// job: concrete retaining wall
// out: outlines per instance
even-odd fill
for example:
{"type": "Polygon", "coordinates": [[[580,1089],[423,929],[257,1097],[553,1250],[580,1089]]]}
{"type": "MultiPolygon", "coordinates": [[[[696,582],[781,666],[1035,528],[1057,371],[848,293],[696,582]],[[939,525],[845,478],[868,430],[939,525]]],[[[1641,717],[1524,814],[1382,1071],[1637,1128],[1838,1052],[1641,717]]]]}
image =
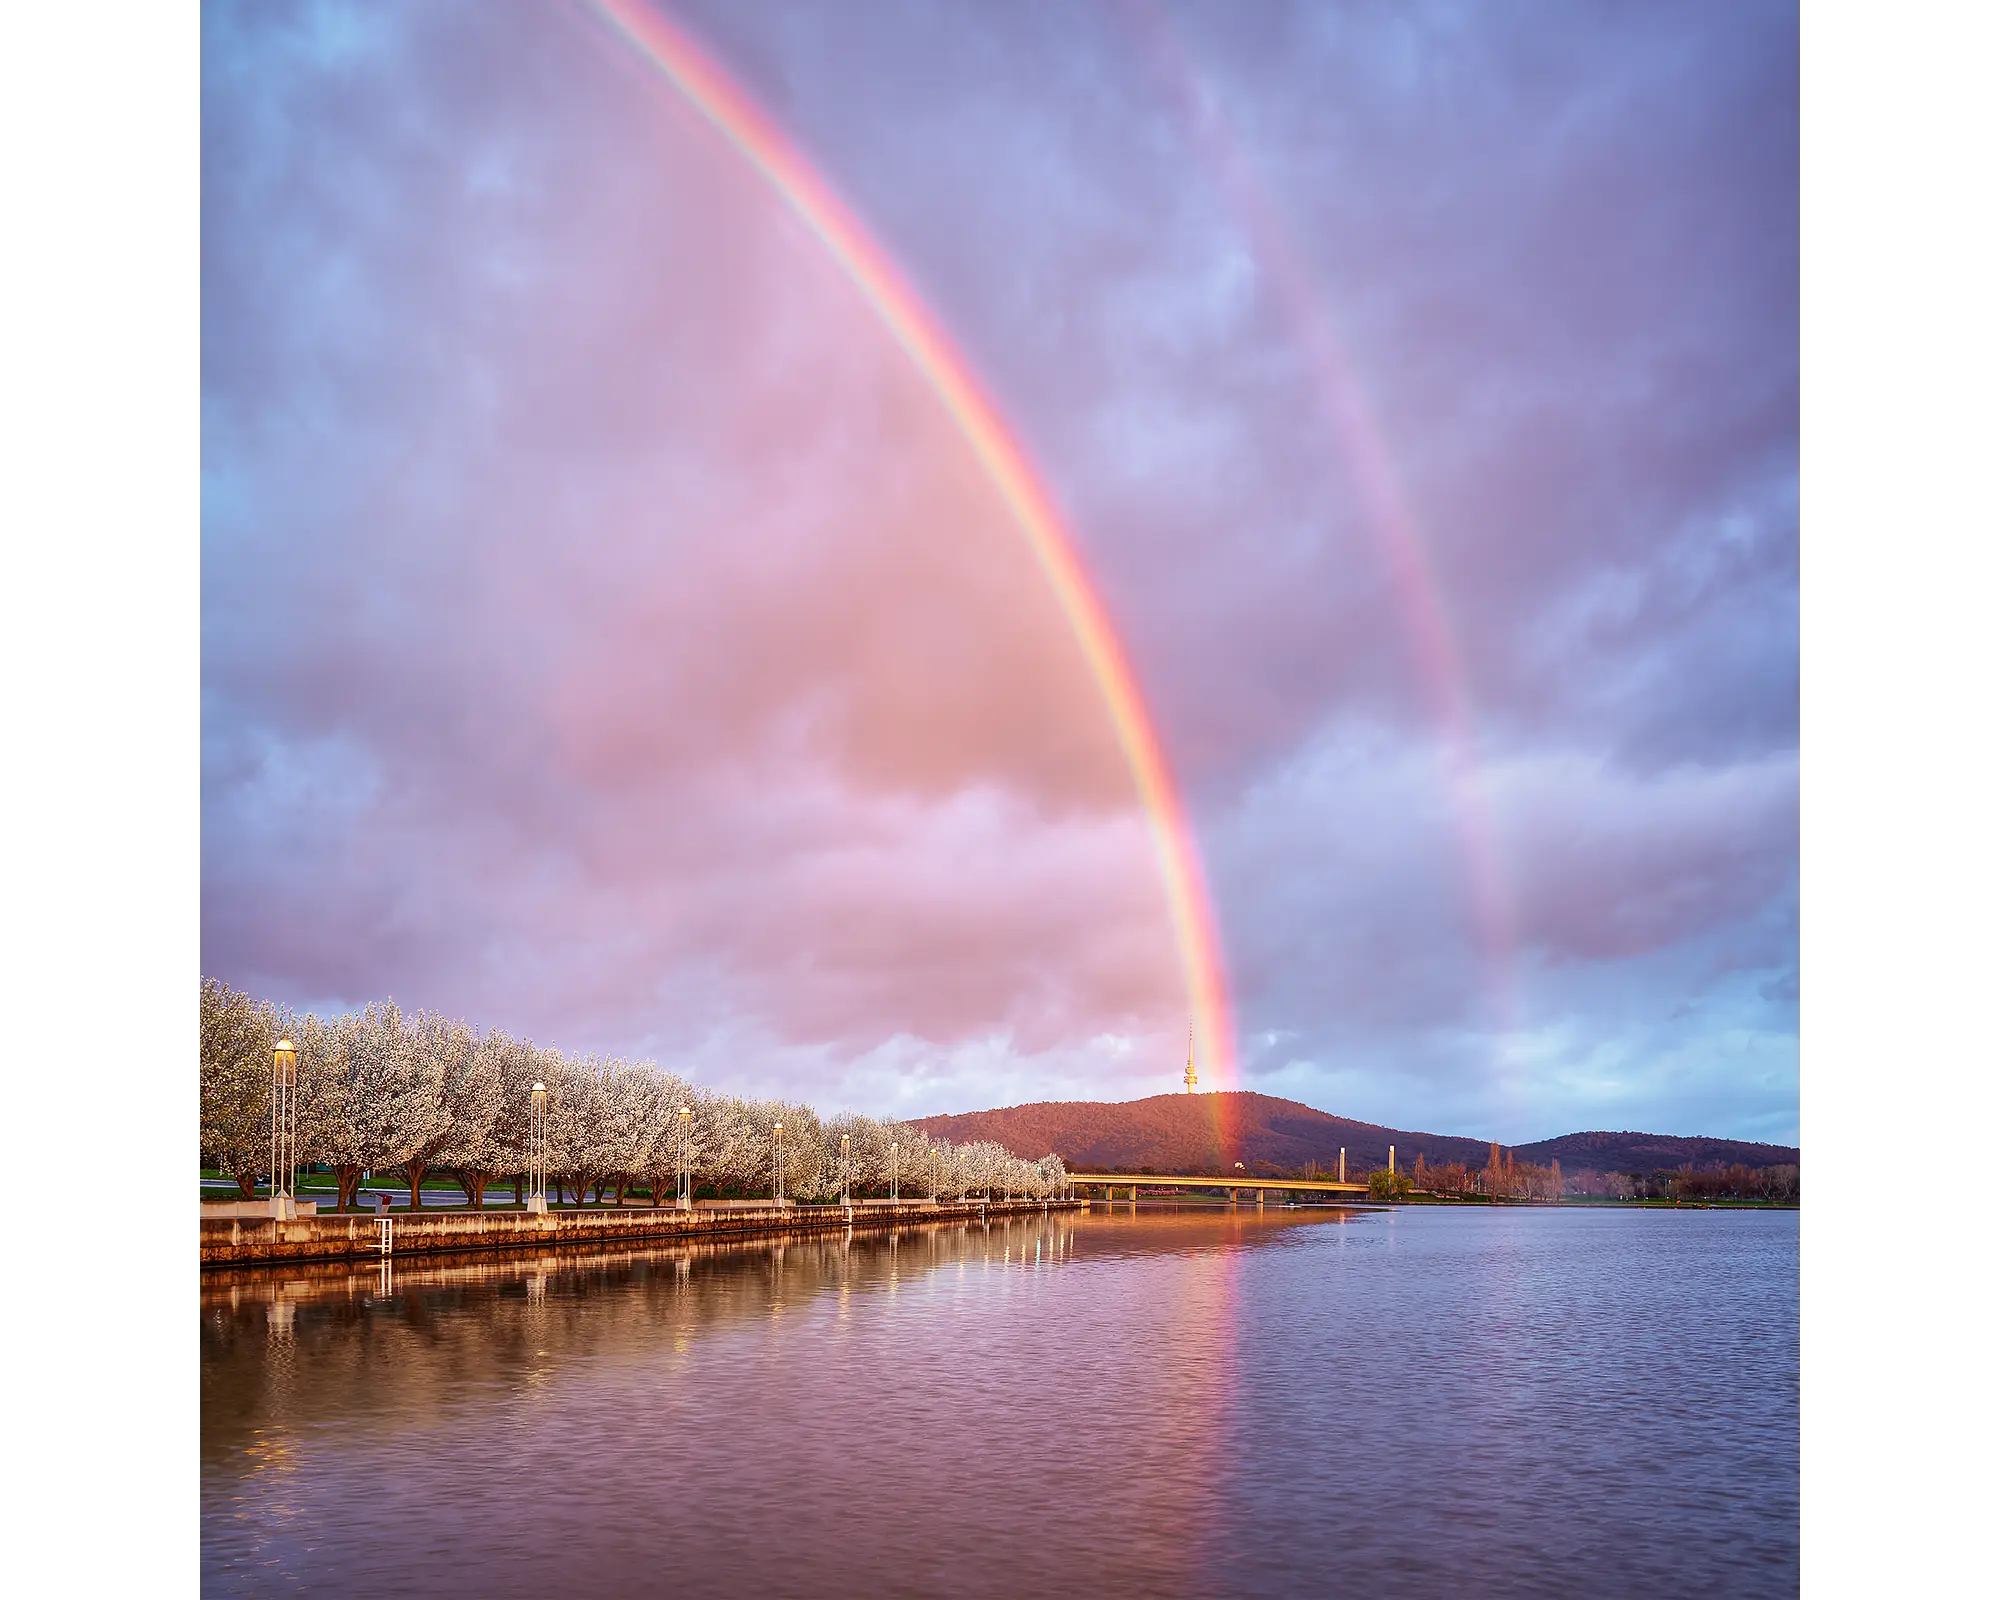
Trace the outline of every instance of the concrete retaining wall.
{"type": "MultiPolygon", "coordinates": [[[[204,1220],[269,1217],[272,1213],[271,1208],[274,1202],[269,1199],[239,1200],[222,1202],[205,1200],[201,1202],[201,1215],[204,1220]]],[[[300,1216],[316,1215],[318,1205],[316,1201],[294,1199],[294,1210],[300,1216]]]]}
{"type": "MultiPolygon", "coordinates": [[[[706,1240],[748,1236],[802,1234],[859,1226],[871,1229],[985,1215],[1042,1211],[1041,1201],[996,1202],[985,1206],[975,1203],[874,1205],[849,1211],[839,1206],[681,1211],[672,1209],[586,1210],[539,1215],[513,1211],[434,1211],[394,1215],[393,1256],[617,1244],[645,1240],[706,1240]]],[[[282,1221],[268,1217],[201,1218],[201,1264],[203,1268],[277,1262],[379,1260],[380,1227],[374,1215],[337,1213],[282,1221]]],[[[1082,1209],[1084,1201],[1049,1202],[1052,1209],[1082,1209]]]]}

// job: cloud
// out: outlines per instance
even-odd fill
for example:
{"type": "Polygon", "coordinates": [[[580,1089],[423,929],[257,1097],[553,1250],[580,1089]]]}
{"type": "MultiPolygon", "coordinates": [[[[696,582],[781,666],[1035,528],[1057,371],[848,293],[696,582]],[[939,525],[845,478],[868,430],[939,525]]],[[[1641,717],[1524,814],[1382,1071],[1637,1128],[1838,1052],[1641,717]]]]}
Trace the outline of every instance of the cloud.
{"type": "Polygon", "coordinates": [[[210,150],[217,207],[260,219],[218,240],[222,255],[301,259],[300,236],[338,236],[332,280],[245,266],[215,310],[209,505],[206,959],[280,993],[356,1000],[386,990],[562,1037],[683,1047],[741,1013],[773,1040],[869,1051],[888,1034],[949,1043],[997,1032],[1029,1054],[1178,1016],[1181,987],[1144,819],[1085,663],[1006,509],[905,359],[730,155],[636,93],[594,110],[566,105],[560,133],[539,141],[518,105],[501,130],[472,115],[458,142],[400,124],[393,108],[428,84],[386,76],[343,99],[333,124],[228,166],[234,117],[269,126],[315,100],[316,56],[297,82],[258,82],[280,109],[224,103],[210,150]],[[641,152],[648,181],[589,181],[612,149],[641,152]],[[464,208],[405,272],[422,219],[451,219],[464,208]],[[330,173],[314,153],[329,142],[346,152],[330,173]]]}
{"type": "MultiPolygon", "coordinates": [[[[1782,1133],[1796,1116],[1797,684],[1796,15],[1777,5],[1667,14],[1572,8],[1266,6],[747,8],[700,5],[682,12],[852,199],[968,350],[1071,514],[1187,784],[1223,922],[1254,1084],[1411,1126],[1426,1105],[1518,1138],[1652,1116],[1667,1132],[1782,1133]],[[1414,509],[1472,721],[1451,729],[1383,548],[1286,271],[1301,273],[1414,509]],[[1502,920],[1483,925],[1470,888],[1484,851],[1507,892],[1502,920]],[[1210,122],[1193,121],[1159,63],[1177,49],[1210,122]],[[1217,149],[1278,221],[1251,231],[1217,149]]],[[[1032,562],[948,421],[814,240],[715,138],[580,11],[213,7],[204,26],[204,962],[283,997],[350,1003],[387,990],[581,1046],[673,1053],[774,1087],[929,1111],[1037,1097],[1049,1084],[1171,1088],[1185,1006],[1147,835],[1098,696],[1032,562]]]]}

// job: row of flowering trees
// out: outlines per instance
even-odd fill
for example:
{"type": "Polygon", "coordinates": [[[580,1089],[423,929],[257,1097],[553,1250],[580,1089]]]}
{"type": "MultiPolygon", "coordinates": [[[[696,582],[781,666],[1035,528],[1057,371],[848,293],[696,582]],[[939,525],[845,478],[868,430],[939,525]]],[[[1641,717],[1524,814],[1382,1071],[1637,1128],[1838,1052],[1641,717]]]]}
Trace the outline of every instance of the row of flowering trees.
{"type": "Polygon", "coordinates": [[[545,1118],[547,1165],[559,1199],[617,1198],[643,1188],[656,1201],[675,1192],[685,1143],[694,1183],[715,1193],[768,1194],[781,1177],[785,1195],[808,1200],[889,1191],[893,1168],[902,1194],[956,1198],[975,1193],[1046,1198],[1064,1191],[1068,1177],[1058,1156],[1027,1162],[992,1141],[953,1145],[907,1125],[845,1113],[827,1120],[799,1102],[740,1098],[700,1088],[650,1063],[568,1054],[428,1012],[403,1012],[390,1000],[332,1019],[293,1013],[205,977],[201,987],[201,1147],[203,1162],[233,1177],[247,1198],[268,1164],[273,1046],[285,1036],[296,1046],[299,1158],[332,1170],[340,1205],[353,1205],[365,1174],[386,1169],[402,1174],[418,1206],[426,1176],[447,1175],[478,1208],[490,1184],[517,1178],[527,1166],[531,1089],[539,1081],[550,1091],[545,1118]]]}

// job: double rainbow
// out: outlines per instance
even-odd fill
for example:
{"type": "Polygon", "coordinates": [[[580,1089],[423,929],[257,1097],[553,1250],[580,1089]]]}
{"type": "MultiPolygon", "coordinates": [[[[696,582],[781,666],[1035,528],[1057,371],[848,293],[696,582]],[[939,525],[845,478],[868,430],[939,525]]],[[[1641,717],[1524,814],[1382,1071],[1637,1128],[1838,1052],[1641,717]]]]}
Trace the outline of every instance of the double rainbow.
{"type": "Polygon", "coordinates": [[[1238,1076],[1226,970],[1196,842],[1129,659],[1064,523],[1022,449],[958,348],[857,217],[777,126],[686,34],[639,0],[593,0],[595,8],[760,175],[828,250],[937,396],[998,491],[1047,579],[1098,685],[1145,811],[1194,1016],[1199,1052],[1218,1088],[1235,1088],[1238,1076]]]}
{"type": "Polygon", "coordinates": [[[1489,1006],[1503,1061],[1515,1020],[1514,973],[1517,933],[1506,864],[1482,765],[1471,684],[1427,534],[1399,472],[1357,367],[1340,336],[1330,299],[1318,286],[1306,253],[1276,199],[1239,143],[1220,101],[1209,93],[1169,14],[1154,0],[1117,0],[1113,13],[1130,27],[1178,113],[1189,139],[1287,324],[1319,403],[1346,460],[1434,717],[1464,859],[1471,925],[1486,968],[1489,1006]]]}

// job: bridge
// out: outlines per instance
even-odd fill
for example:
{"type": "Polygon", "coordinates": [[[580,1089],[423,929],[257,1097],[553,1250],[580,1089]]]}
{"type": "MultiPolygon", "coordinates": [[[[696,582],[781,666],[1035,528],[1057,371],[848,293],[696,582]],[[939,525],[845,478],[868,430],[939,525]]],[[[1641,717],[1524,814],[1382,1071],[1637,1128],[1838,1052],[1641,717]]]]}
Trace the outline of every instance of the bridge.
{"type": "Polygon", "coordinates": [[[1263,1203],[1266,1192],[1366,1195],[1368,1184],[1327,1178],[1281,1179],[1164,1174],[1126,1174],[1070,1173],[1067,1180],[1073,1188],[1104,1187],[1106,1200],[1115,1202],[1119,1188],[1128,1188],[1135,1205],[1139,1187],[1226,1191],[1231,1205],[1236,1204],[1239,1192],[1254,1192],[1258,1205],[1263,1203]]]}

